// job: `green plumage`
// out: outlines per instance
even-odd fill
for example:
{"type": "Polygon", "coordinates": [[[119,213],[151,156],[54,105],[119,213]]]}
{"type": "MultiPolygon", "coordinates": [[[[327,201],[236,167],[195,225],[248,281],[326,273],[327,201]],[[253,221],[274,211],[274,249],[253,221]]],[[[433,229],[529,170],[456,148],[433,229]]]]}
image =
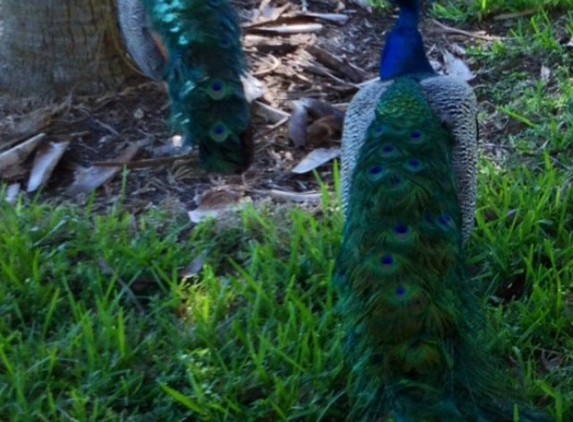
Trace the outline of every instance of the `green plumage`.
{"type": "MultiPolygon", "coordinates": [[[[352,363],[356,387],[356,400],[350,420],[378,421],[392,419],[397,422],[490,422],[513,421],[513,394],[505,381],[507,377],[501,366],[489,356],[484,345],[489,337],[483,317],[463,269],[462,224],[452,160],[455,139],[428,104],[419,80],[412,75],[395,78],[381,96],[375,110],[374,119],[368,128],[352,176],[343,241],[336,265],[335,284],[341,293],[339,307],[348,335],[347,352],[352,363]]],[[[521,409],[521,422],[546,420],[544,415],[521,409]]]]}
{"type": "Polygon", "coordinates": [[[201,165],[207,170],[228,173],[243,171],[248,167],[252,159],[253,149],[252,138],[249,128],[250,112],[240,76],[245,72],[245,62],[240,41],[240,28],[236,14],[227,0],[143,0],[152,30],[157,34],[167,54],[166,80],[171,101],[171,120],[173,131],[183,134],[185,142],[198,146],[201,165]]]}

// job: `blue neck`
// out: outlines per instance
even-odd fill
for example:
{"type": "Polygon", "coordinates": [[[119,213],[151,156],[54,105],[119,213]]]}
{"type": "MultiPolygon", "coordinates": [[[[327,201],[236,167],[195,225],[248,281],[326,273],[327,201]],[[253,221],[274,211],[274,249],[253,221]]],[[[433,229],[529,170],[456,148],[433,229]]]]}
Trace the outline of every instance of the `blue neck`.
{"type": "Polygon", "coordinates": [[[401,1],[408,5],[400,4],[400,13],[397,23],[388,35],[382,54],[380,65],[380,79],[386,80],[410,74],[420,74],[429,73],[433,74],[434,72],[425,53],[422,37],[418,29],[420,13],[419,1],[401,1]]]}

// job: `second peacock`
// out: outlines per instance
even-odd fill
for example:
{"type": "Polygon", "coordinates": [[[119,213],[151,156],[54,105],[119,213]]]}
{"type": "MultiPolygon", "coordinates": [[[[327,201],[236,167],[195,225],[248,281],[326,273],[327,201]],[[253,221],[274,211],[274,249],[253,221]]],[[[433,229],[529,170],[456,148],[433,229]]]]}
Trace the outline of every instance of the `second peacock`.
{"type": "Polygon", "coordinates": [[[355,397],[349,420],[411,422],[511,422],[518,413],[521,422],[548,421],[546,414],[523,406],[518,394],[509,386],[507,371],[489,355],[485,345],[491,340],[484,313],[480,308],[465,273],[463,246],[472,230],[475,210],[476,167],[477,156],[476,99],[470,87],[463,81],[435,74],[425,54],[419,27],[420,0],[396,0],[400,13],[397,23],[388,36],[382,55],[379,80],[363,88],[354,98],[347,112],[343,136],[342,161],[342,194],[346,217],[342,246],[337,260],[334,282],[340,294],[339,308],[347,335],[347,351],[354,375],[355,397]]]}
{"type": "Polygon", "coordinates": [[[253,142],[250,127],[250,106],[246,99],[241,77],[245,74],[246,66],[240,38],[241,33],[238,18],[228,0],[118,0],[120,20],[126,43],[135,60],[146,74],[154,79],[162,79],[166,81],[171,104],[171,124],[173,132],[183,134],[185,144],[198,146],[200,165],[207,170],[225,173],[234,173],[246,170],[253,159],[253,142]]]}

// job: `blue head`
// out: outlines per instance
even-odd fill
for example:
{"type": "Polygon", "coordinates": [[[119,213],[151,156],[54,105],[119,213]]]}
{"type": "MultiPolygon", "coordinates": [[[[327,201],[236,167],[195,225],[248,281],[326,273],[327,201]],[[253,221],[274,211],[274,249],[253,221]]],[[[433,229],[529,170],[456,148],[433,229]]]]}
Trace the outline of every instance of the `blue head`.
{"type": "Polygon", "coordinates": [[[425,53],[422,37],[418,29],[420,14],[420,0],[395,0],[400,9],[398,21],[387,37],[385,45],[382,54],[380,66],[380,78],[384,80],[391,79],[409,74],[422,73],[434,73],[425,53]]]}

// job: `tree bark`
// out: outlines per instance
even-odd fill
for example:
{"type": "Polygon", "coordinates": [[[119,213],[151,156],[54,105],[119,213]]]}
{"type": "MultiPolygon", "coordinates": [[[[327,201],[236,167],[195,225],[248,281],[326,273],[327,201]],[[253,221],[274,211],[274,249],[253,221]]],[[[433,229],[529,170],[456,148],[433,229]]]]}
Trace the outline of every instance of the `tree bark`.
{"type": "Polygon", "coordinates": [[[33,97],[50,98],[67,95],[72,91],[77,94],[94,94],[117,89],[129,75],[133,74],[125,57],[124,48],[117,24],[115,4],[113,0],[0,0],[2,8],[3,30],[0,34],[0,91],[15,97],[33,97]]]}

